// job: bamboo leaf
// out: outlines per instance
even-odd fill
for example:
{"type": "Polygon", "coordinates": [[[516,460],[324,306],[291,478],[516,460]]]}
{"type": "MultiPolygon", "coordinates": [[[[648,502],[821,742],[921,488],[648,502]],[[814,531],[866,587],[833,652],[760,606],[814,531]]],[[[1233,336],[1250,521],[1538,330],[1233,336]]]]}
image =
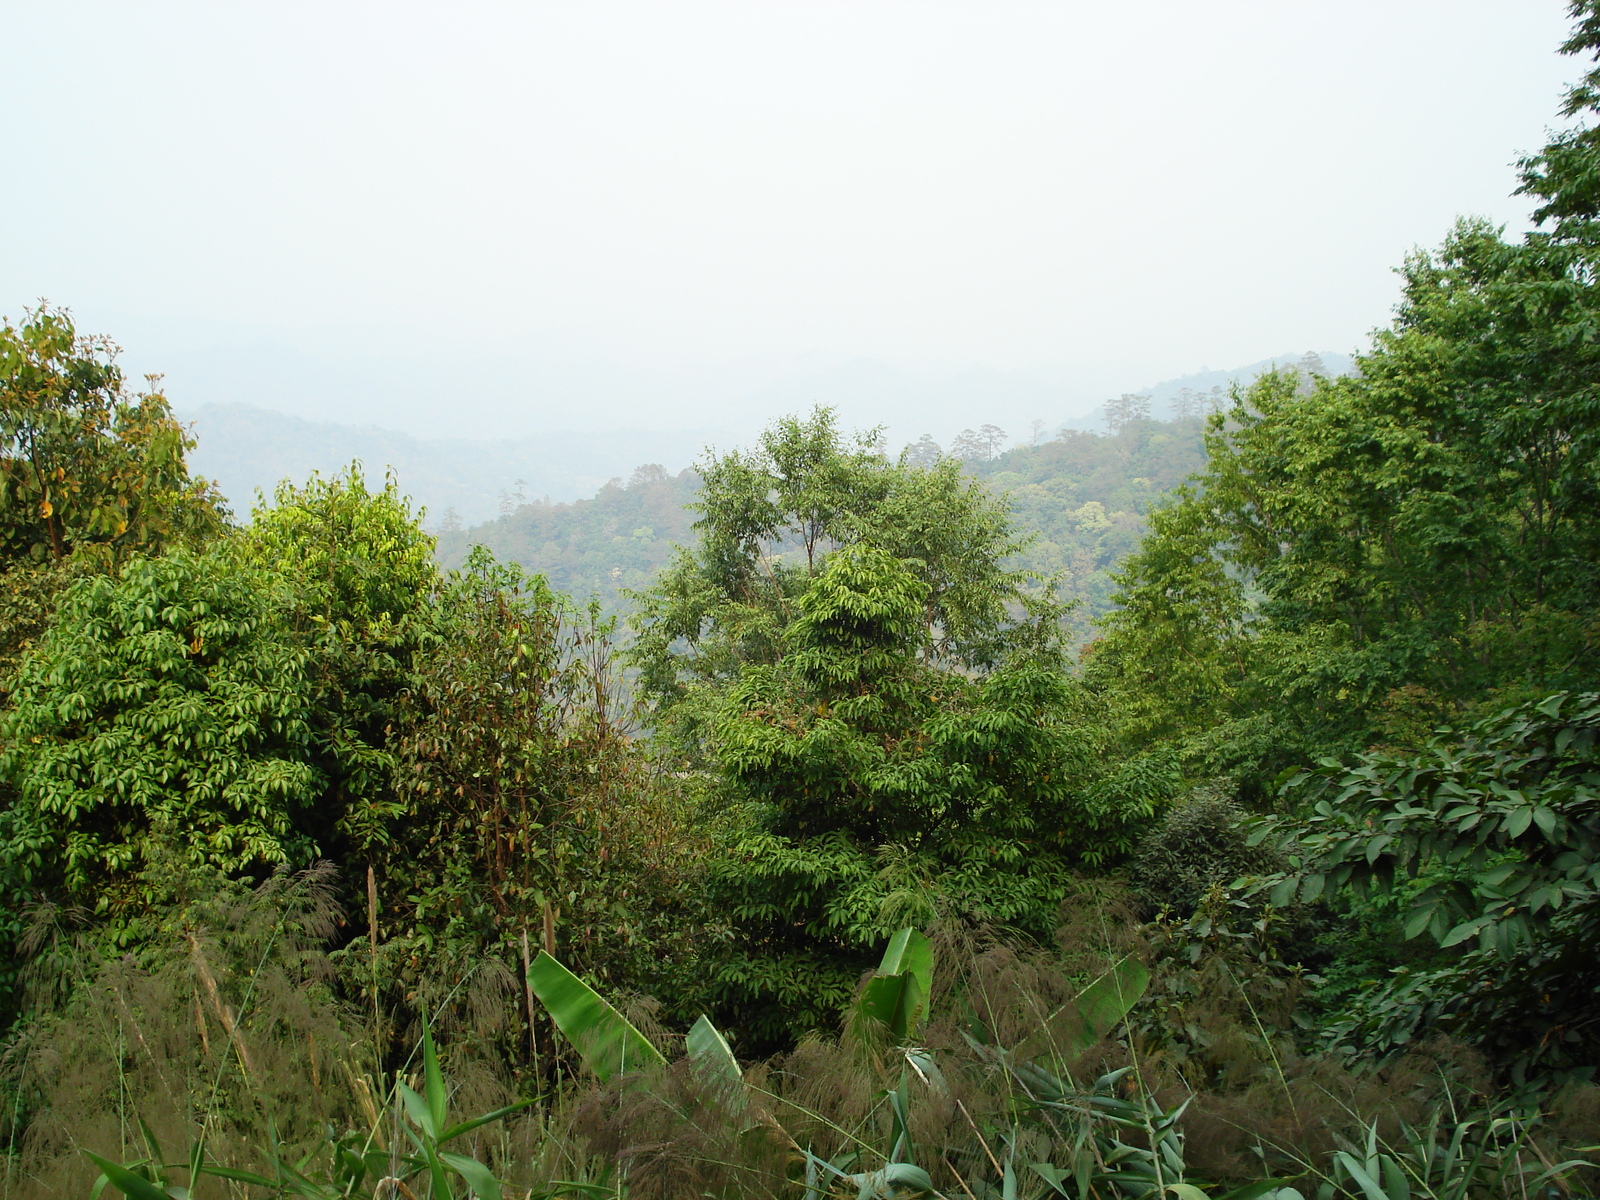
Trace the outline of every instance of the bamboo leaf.
{"type": "Polygon", "coordinates": [[[440,1141],[440,1133],[447,1125],[447,1094],[428,1021],[424,1019],[422,1023],[423,1056],[424,1064],[424,1093],[432,1122],[426,1127],[430,1136],[440,1141]]]}
{"type": "Polygon", "coordinates": [[[1367,1200],[1390,1200],[1376,1180],[1369,1174],[1361,1162],[1347,1152],[1338,1150],[1334,1157],[1361,1189],[1367,1200]]]}
{"type": "Polygon", "coordinates": [[[470,1157],[448,1152],[441,1152],[439,1158],[446,1166],[464,1179],[475,1195],[488,1200],[501,1200],[501,1187],[499,1182],[485,1165],[470,1157]]]}
{"type": "Polygon", "coordinates": [[[258,1188],[270,1189],[277,1186],[273,1180],[248,1171],[212,1165],[207,1165],[200,1168],[200,1173],[247,1184],[258,1188]]]}
{"type": "Polygon", "coordinates": [[[396,1085],[408,1114],[416,1125],[431,1139],[438,1141],[439,1130],[433,1121],[433,1114],[431,1108],[425,1099],[403,1082],[396,1085]]]}
{"type": "Polygon", "coordinates": [[[1399,1164],[1394,1158],[1387,1154],[1380,1157],[1381,1172],[1386,1195],[1392,1200],[1411,1200],[1411,1189],[1399,1164]]]}
{"type": "Polygon", "coordinates": [[[1033,1171],[1043,1179],[1062,1196],[1070,1196],[1066,1185],[1073,1177],[1053,1164],[1037,1162],[1030,1164],[1033,1171]]]}
{"type": "Polygon", "coordinates": [[[99,1167],[107,1181],[132,1200],[172,1200],[168,1193],[154,1183],[124,1166],[86,1151],[86,1156],[99,1167]]]}

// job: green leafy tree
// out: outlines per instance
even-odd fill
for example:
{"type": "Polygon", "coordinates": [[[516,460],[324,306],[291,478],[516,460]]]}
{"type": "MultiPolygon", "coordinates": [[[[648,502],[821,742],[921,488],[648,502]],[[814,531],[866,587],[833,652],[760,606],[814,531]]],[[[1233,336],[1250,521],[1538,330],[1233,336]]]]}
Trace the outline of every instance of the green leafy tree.
{"type": "Polygon", "coordinates": [[[1197,485],[1152,518],[1152,533],[1120,575],[1122,609],[1106,620],[1107,638],[1096,650],[1095,674],[1127,702],[1136,734],[1191,738],[1191,756],[1264,782],[1297,760],[1362,749],[1382,733],[1385,707],[1407,688],[1448,708],[1476,703],[1486,692],[1579,685],[1592,674],[1597,585],[1595,417],[1585,351],[1564,349],[1573,334],[1548,312],[1531,322],[1536,262],[1483,226],[1460,226],[1437,257],[1417,257],[1407,267],[1405,301],[1394,329],[1380,334],[1358,377],[1326,381],[1302,395],[1293,372],[1267,375],[1209,423],[1209,462],[1197,485]],[[1264,719],[1276,734],[1273,747],[1263,744],[1264,719]]]}
{"type": "Polygon", "coordinates": [[[233,873],[264,871],[279,863],[306,865],[318,852],[316,833],[325,778],[314,764],[314,682],[310,652],[288,635],[280,616],[291,598],[283,582],[222,547],[205,555],[186,551],[130,564],[120,578],[97,577],[68,590],[54,625],[24,664],[1,728],[0,768],[16,795],[4,818],[6,867],[18,884],[105,910],[137,903],[131,880],[172,849],[199,863],[233,873]]]}
{"type": "Polygon", "coordinates": [[[24,886],[54,890],[104,909],[137,904],[130,879],[170,849],[226,873],[256,873],[281,863],[300,866],[321,855],[339,859],[388,835],[386,822],[397,814],[387,725],[419,639],[412,627],[438,576],[427,555],[429,543],[392,487],[372,495],[355,475],[279,492],[279,506],[260,513],[250,530],[203,553],[187,551],[128,562],[120,575],[85,579],[66,592],[57,618],[23,665],[0,730],[0,768],[16,792],[7,821],[7,861],[24,886]]]}
{"type": "Polygon", "coordinates": [[[492,953],[512,964],[527,947],[559,940],[568,959],[599,978],[635,985],[668,977],[684,951],[684,890],[690,854],[702,841],[679,822],[671,779],[662,779],[629,734],[631,716],[615,674],[608,625],[551,592],[544,582],[479,551],[443,581],[429,619],[430,636],[395,716],[394,782],[404,813],[389,846],[375,856],[387,938],[382,951],[393,988],[410,992],[421,982],[420,949],[448,950],[467,962],[492,953]]]}
{"type": "Polygon", "coordinates": [[[391,477],[380,490],[370,489],[357,465],[330,479],[314,476],[303,486],[280,484],[271,506],[260,507],[239,537],[241,555],[292,585],[281,616],[295,639],[308,648],[313,666],[318,753],[329,788],[327,812],[337,814],[335,826],[320,841],[325,853],[351,860],[391,837],[390,824],[405,812],[391,784],[395,763],[391,743],[399,698],[411,682],[413,666],[429,639],[428,618],[440,577],[432,556],[433,542],[391,477]]]}
{"type": "MultiPolygon", "coordinates": [[[[1207,423],[1208,464],[1193,485],[1152,516],[1150,535],[1119,576],[1121,605],[1086,658],[1085,677],[1130,748],[1170,746],[1192,776],[1239,779],[1247,802],[1292,807],[1307,863],[1297,899],[1328,904],[1340,919],[1432,941],[1431,948],[1365,962],[1388,979],[1359,996],[1331,1025],[1329,1039],[1351,1050],[1392,1049],[1430,1029],[1471,1037],[1516,1075],[1592,1064],[1594,975],[1582,946],[1593,942],[1592,702],[1574,696],[1594,688],[1600,589],[1600,360],[1596,356],[1596,138],[1589,124],[1561,134],[1524,165],[1523,190],[1541,199],[1541,228],[1513,242],[1484,222],[1460,221],[1437,251],[1407,260],[1401,308],[1350,377],[1331,380],[1278,371],[1240,393],[1207,423]],[[1433,743],[1427,734],[1443,721],[1459,732],[1433,743]],[[1380,884],[1376,900],[1345,889],[1380,884]]],[[[1585,0],[1568,52],[1600,57],[1600,9],[1585,0]]],[[[1568,96],[1568,116],[1597,112],[1594,72],[1568,96]]],[[[1364,970],[1355,950],[1327,973],[1351,981],[1364,970]]]]}
{"type": "Polygon", "coordinates": [[[712,908],[735,924],[734,944],[710,983],[710,1003],[747,1034],[770,1046],[830,1020],[887,932],[907,917],[995,921],[1047,936],[1072,865],[1111,862],[1130,848],[1137,824],[1171,792],[1170,764],[1149,758],[1128,774],[1098,755],[1097,722],[1081,708],[1079,691],[1062,675],[1063,607],[1035,575],[1007,564],[1027,543],[1016,535],[1004,502],[949,459],[924,467],[885,458],[871,434],[844,440],[827,410],[779,421],[754,449],[703,463],[700,538],[641,600],[636,655],[663,745],[702,776],[716,801],[747,824],[713,865],[712,908]]]}
{"type": "Polygon", "coordinates": [[[835,549],[866,541],[901,560],[921,583],[921,653],[926,659],[977,669],[997,661],[1024,629],[1047,627],[1062,612],[1047,590],[1032,589],[1038,577],[1007,562],[1028,543],[1015,532],[1004,502],[961,472],[958,462],[943,459],[926,468],[889,460],[880,452],[875,431],[848,440],[838,431],[833,410],[818,408],[808,419],[782,418],[763,434],[757,450],[714,457],[702,465],[697,546],[679,550],[673,563],[638,600],[634,661],[641,669],[641,684],[669,722],[697,683],[720,686],[748,663],[773,662],[782,654],[782,632],[798,615],[797,603],[835,549]],[[1038,616],[1032,624],[1010,620],[1015,609],[1038,616]]]}
{"type": "MultiPolygon", "coordinates": [[[[1207,466],[1198,484],[1153,520],[1152,535],[1119,578],[1124,609],[1110,619],[1095,668],[1130,708],[1130,734],[1189,738],[1191,757],[1244,768],[1263,794],[1276,771],[1325,753],[1361,750],[1386,733],[1402,696],[1438,713],[1593,683],[1600,588],[1600,388],[1596,347],[1597,135],[1591,122],[1562,133],[1523,164],[1522,191],[1542,201],[1535,218],[1545,226],[1513,242],[1482,221],[1461,221],[1436,252],[1407,260],[1400,312],[1350,378],[1306,381],[1287,371],[1264,378],[1209,421],[1207,466]],[[1266,715],[1286,736],[1275,750],[1259,734],[1266,715]]],[[[1566,53],[1600,57],[1600,9],[1580,0],[1566,53]]],[[[1566,116],[1595,115],[1598,77],[1592,69],[1566,97],[1566,116]]]]}
{"type": "Polygon", "coordinates": [[[131,557],[161,553],[176,546],[201,547],[222,533],[227,515],[210,483],[189,477],[183,455],[193,444],[159,392],[129,395],[109,341],[78,335],[67,313],[40,307],[18,325],[0,320],[0,688],[7,686],[25,651],[48,625],[58,594],[77,577],[116,569],[131,557]]]}
{"type": "Polygon", "coordinates": [[[721,696],[710,736],[719,777],[752,811],[758,825],[713,868],[712,909],[730,914],[740,935],[738,950],[717,970],[712,1001],[732,1022],[765,1045],[783,1042],[801,1029],[828,1025],[882,939],[907,920],[955,919],[1005,925],[1043,939],[1053,931],[1072,867],[1105,865],[1127,855],[1140,827],[1172,792],[1170,772],[1120,770],[1101,761],[1097,721],[1082,708],[1076,689],[1049,661],[1020,655],[980,677],[943,669],[924,658],[926,585],[904,561],[867,543],[838,550],[798,602],[799,615],[784,633],[784,654],[775,662],[749,665],[721,696]]]}
{"type": "MultiPolygon", "coordinates": [[[[157,391],[131,395],[115,362],[116,349],[108,340],[78,335],[68,314],[41,306],[17,325],[0,320],[0,705],[7,705],[25,656],[50,627],[59,597],[77,581],[117,570],[130,561],[182,547],[200,548],[222,535],[227,515],[210,484],[189,476],[183,454],[194,445],[157,391]]],[[[21,933],[20,897],[26,893],[26,870],[20,861],[0,871],[0,890],[6,900],[0,926],[7,949],[21,933]]],[[[0,784],[0,810],[28,805],[0,784]]],[[[13,973],[8,951],[0,977],[9,982],[13,973]]]]}
{"type": "Polygon", "coordinates": [[[223,512],[209,483],[189,477],[183,455],[193,444],[159,392],[129,396],[111,342],[79,335],[67,313],[40,307],[18,326],[0,321],[0,560],[59,560],[90,547],[111,563],[178,545],[196,545],[222,532],[223,512]]]}

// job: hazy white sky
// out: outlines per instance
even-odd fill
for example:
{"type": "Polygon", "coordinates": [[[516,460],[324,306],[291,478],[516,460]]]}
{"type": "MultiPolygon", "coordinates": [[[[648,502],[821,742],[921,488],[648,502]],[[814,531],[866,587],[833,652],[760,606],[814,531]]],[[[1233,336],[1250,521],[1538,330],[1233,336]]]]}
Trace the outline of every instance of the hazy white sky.
{"type": "Polygon", "coordinates": [[[1060,397],[1052,421],[1114,389],[1303,348],[1350,350],[1387,317],[1397,293],[1392,269],[1413,245],[1435,243],[1462,212],[1520,222],[1512,160],[1540,145],[1577,64],[1554,53],[1568,26],[1561,0],[1107,0],[1048,3],[355,3],[7,3],[0,4],[0,97],[7,121],[0,181],[0,310],[14,317],[40,296],[75,309],[81,325],[117,337],[136,369],[163,369],[180,408],[235,398],[329,419],[371,419],[413,431],[711,425],[871,358],[915,379],[1022,377],[1060,397]]]}

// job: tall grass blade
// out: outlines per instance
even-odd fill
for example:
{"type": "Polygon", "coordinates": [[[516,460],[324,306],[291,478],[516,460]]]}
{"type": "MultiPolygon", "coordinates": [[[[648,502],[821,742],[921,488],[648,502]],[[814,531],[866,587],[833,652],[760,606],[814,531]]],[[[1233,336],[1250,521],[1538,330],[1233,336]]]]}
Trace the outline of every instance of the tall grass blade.
{"type": "Polygon", "coordinates": [[[447,1094],[439,1064],[437,1052],[428,1023],[425,1019],[422,1024],[424,1072],[424,1094],[432,1120],[428,1128],[429,1135],[438,1140],[447,1123],[447,1094]]]}
{"type": "Polygon", "coordinates": [[[469,1157],[449,1152],[440,1152],[439,1157],[443,1164],[462,1177],[475,1195],[486,1200],[501,1200],[502,1196],[500,1183],[485,1165],[469,1157]]]}
{"type": "Polygon", "coordinates": [[[1361,1189],[1367,1200],[1392,1200],[1377,1181],[1366,1169],[1365,1165],[1353,1155],[1345,1151],[1337,1151],[1334,1156],[1334,1160],[1361,1189]]]}

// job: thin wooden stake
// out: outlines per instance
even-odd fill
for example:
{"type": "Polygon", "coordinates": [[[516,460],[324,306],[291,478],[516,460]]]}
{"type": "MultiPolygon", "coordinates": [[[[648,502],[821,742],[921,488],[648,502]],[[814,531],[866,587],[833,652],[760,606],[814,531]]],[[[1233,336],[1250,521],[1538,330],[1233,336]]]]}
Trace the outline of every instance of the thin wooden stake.
{"type": "Polygon", "coordinates": [[[233,1044],[245,1074],[253,1083],[256,1072],[236,1023],[232,1010],[222,999],[219,989],[209,969],[198,941],[193,934],[187,934],[196,968],[217,1018],[233,1044]]]}
{"type": "Polygon", "coordinates": [[[211,1049],[209,1041],[208,1032],[203,1010],[200,1000],[198,989],[194,989],[193,994],[195,1019],[205,1055],[209,1059],[211,1055],[211,1049]]]}
{"type": "Polygon", "coordinates": [[[375,961],[378,942],[377,907],[377,894],[374,870],[370,863],[366,871],[369,930],[369,937],[371,953],[375,961]]]}
{"type": "Polygon", "coordinates": [[[529,1031],[529,1052],[530,1060],[537,1074],[538,1056],[534,995],[531,983],[531,966],[529,940],[525,924],[520,936],[522,963],[524,969],[524,989],[529,1031]]]}
{"type": "Polygon", "coordinates": [[[374,1070],[381,1073],[383,1054],[382,1016],[378,992],[378,975],[377,956],[378,948],[377,893],[374,869],[369,861],[366,871],[369,935],[369,958],[374,1019],[373,1033],[374,1039],[374,1070]]]}

